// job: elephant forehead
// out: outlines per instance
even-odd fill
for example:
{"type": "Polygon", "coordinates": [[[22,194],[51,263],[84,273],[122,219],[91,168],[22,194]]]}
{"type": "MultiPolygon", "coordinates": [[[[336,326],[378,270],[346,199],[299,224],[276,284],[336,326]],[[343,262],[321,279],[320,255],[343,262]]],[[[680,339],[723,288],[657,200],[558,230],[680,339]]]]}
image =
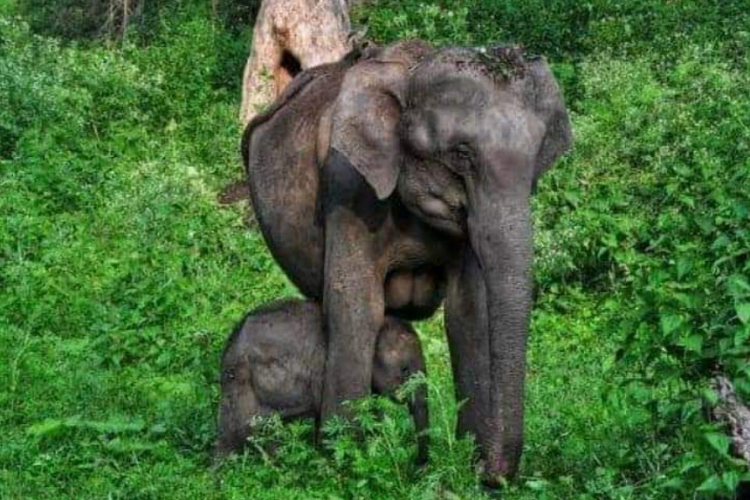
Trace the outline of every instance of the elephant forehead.
{"type": "Polygon", "coordinates": [[[402,129],[410,150],[418,155],[428,155],[433,152],[446,150],[458,143],[465,142],[474,143],[476,148],[481,149],[499,145],[508,149],[517,149],[535,153],[544,131],[544,124],[514,93],[497,88],[488,88],[484,85],[465,79],[451,77],[418,97],[410,95],[410,106],[402,118],[402,129]]]}
{"type": "Polygon", "coordinates": [[[485,125],[486,139],[491,147],[501,147],[507,150],[515,150],[530,155],[535,154],[543,136],[545,128],[543,123],[532,111],[525,108],[515,99],[500,99],[495,106],[485,109],[483,121],[485,125]]]}
{"type": "Polygon", "coordinates": [[[410,80],[406,92],[407,107],[411,107],[430,104],[444,106],[453,106],[479,108],[487,104],[494,87],[489,82],[453,72],[441,72],[414,78],[410,80]]]}
{"type": "Polygon", "coordinates": [[[444,72],[468,75],[475,78],[483,78],[498,84],[506,83],[518,78],[524,78],[526,67],[526,58],[522,48],[510,46],[487,49],[481,48],[477,49],[449,47],[437,50],[427,57],[416,67],[417,73],[428,74],[432,72],[444,72]]]}

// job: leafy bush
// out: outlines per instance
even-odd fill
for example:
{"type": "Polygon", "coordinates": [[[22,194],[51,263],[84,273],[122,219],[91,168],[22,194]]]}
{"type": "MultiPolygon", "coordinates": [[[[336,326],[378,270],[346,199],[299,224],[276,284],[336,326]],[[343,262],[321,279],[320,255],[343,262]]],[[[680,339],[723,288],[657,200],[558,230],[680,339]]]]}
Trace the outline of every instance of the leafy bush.
{"type": "MultiPolygon", "coordinates": [[[[122,33],[122,4],[114,0],[15,0],[15,8],[29,23],[33,31],[44,35],[57,37],[67,40],[87,40],[119,37],[122,33]]],[[[252,25],[260,5],[260,0],[131,0],[127,28],[143,37],[148,37],[161,28],[163,19],[177,16],[202,17],[236,31],[246,29],[252,25]]]]}
{"type": "Polygon", "coordinates": [[[561,279],[611,289],[630,307],[620,310],[618,327],[626,335],[621,365],[638,373],[626,387],[635,399],[652,409],[662,435],[686,434],[687,453],[677,463],[668,485],[686,492],[732,493],[744,468],[729,457],[727,439],[717,440],[717,430],[705,424],[701,413],[702,399],[716,400],[707,390],[706,379],[718,372],[730,374],[740,391],[750,400],[747,366],[748,308],[750,264],[746,256],[750,241],[748,217],[750,172],[750,132],[741,117],[750,115],[750,102],[741,90],[750,84],[746,73],[723,61],[719,53],[711,47],[691,47],[670,63],[646,57],[632,61],[612,60],[606,56],[586,62],[581,69],[582,98],[576,123],[577,143],[575,154],[546,180],[550,188],[541,190],[537,215],[543,234],[566,235],[566,242],[541,249],[543,267],[538,274],[542,286],[556,288],[561,279]]]}
{"type": "Polygon", "coordinates": [[[354,11],[353,20],[368,27],[368,35],[383,43],[402,38],[420,37],[441,45],[474,45],[521,44],[530,53],[543,55],[556,64],[555,72],[565,87],[568,104],[575,109],[580,95],[577,72],[578,63],[591,55],[605,54],[609,57],[627,57],[645,55],[658,56],[664,60],[677,56],[685,49],[698,44],[712,44],[719,58],[745,69],[750,45],[750,12],[743,1],[667,2],[660,0],[589,0],[582,2],[567,0],[533,0],[521,2],[510,0],[436,0],[427,2],[423,0],[381,0],[368,8],[354,11]]]}
{"type": "MultiPolygon", "coordinates": [[[[741,117],[750,114],[750,102],[741,90],[750,84],[746,74],[711,46],[693,46],[668,62],[648,56],[633,60],[613,60],[606,55],[581,65],[582,96],[577,124],[577,150],[564,167],[550,175],[551,190],[543,192],[539,202],[541,224],[554,220],[550,233],[571,235],[563,265],[556,275],[615,290],[630,307],[621,309],[619,327],[626,334],[621,364],[639,374],[626,387],[635,399],[653,410],[661,435],[685,435],[686,454],[677,461],[666,485],[684,492],[733,493],[744,467],[729,457],[727,439],[717,439],[719,430],[706,425],[700,411],[705,397],[715,400],[706,390],[706,379],[718,372],[729,373],[746,398],[750,397],[746,367],[748,330],[746,308],[750,267],[745,256],[748,245],[748,219],[750,166],[747,162],[750,134],[741,117]]],[[[540,274],[554,287],[555,274],[540,274]]]]}
{"type": "Polygon", "coordinates": [[[532,0],[524,2],[509,0],[465,0],[451,1],[439,0],[428,2],[421,0],[382,0],[368,8],[356,10],[353,17],[356,21],[367,23],[369,35],[382,42],[413,36],[421,37],[440,44],[473,44],[520,43],[532,52],[542,54],[553,60],[574,62],[594,52],[609,52],[631,55],[649,52],[664,54],[676,52],[696,42],[719,42],[728,49],[723,55],[730,59],[747,52],[747,21],[750,15],[742,1],[664,2],[660,0],[589,0],[582,2],[567,0],[532,0]]]}

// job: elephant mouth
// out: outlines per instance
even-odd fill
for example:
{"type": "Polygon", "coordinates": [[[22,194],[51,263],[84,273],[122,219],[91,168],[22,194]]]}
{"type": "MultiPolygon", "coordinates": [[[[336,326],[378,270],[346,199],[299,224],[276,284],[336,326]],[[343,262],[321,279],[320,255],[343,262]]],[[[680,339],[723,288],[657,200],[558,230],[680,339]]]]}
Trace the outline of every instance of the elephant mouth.
{"type": "MultiPolygon", "coordinates": [[[[418,209],[419,215],[426,223],[438,230],[452,237],[459,238],[465,237],[467,233],[466,218],[465,216],[462,217],[458,214],[453,216],[440,214],[436,214],[423,210],[420,206],[418,209]]],[[[464,212],[460,208],[457,212],[464,212]]]]}
{"type": "Polygon", "coordinates": [[[408,210],[428,225],[443,233],[455,238],[465,238],[468,234],[466,200],[465,188],[463,179],[453,168],[440,158],[430,157],[419,157],[412,155],[406,163],[407,165],[402,172],[397,185],[399,197],[408,210]]]}
{"type": "Polygon", "coordinates": [[[460,205],[456,206],[448,203],[440,197],[433,195],[423,195],[416,198],[418,199],[403,200],[408,209],[414,213],[427,224],[435,229],[452,237],[459,238],[464,238],[468,233],[466,211],[464,207],[460,205]]]}

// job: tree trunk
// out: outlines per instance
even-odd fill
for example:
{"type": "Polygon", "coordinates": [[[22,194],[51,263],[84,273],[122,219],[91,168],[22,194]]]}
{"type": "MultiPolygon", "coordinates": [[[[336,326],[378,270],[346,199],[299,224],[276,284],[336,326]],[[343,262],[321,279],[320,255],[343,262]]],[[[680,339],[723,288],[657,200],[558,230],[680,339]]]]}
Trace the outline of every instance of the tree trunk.
{"type": "Polygon", "coordinates": [[[349,13],[346,0],[264,0],[257,16],[253,34],[251,53],[244,70],[240,119],[243,126],[272,102],[301,70],[323,64],[338,61],[351,49],[349,13]]]}
{"type": "Polygon", "coordinates": [[[103,26],[101,27],[100,32],[109,39],[125,39],[130,22],[139,17],[142,12],[144,0],[109,0],[107,7],[107,15],[103,26]]]}
{"type": "Polygon", "coordinates": [[[130,10],[131,6],[130,4],[130,0],[122,0],[122,20],[120,30],[121,36],[120,34],[122,40],[126,40],[128,25],[130,17],[130,10]]]}

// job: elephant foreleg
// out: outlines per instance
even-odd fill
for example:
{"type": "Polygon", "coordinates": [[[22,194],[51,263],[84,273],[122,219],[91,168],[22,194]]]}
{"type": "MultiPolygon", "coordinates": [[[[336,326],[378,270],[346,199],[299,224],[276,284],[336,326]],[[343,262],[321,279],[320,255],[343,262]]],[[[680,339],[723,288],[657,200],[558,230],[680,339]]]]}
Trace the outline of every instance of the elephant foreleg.
{"type": "Polygon", "coordinates": [[[353,213],[342,207],[336,209],[327,217],[326,235],[324,299],[324,321],[327,331],[328,348],[325,368],[321,414],[323,420],[341,411],[341,403],[368,395],[371,388],[373,360],[377,334],[384,321],[384,304],[382,278],[378,273],[367,244],[370,239],[366,228],[353,213]]]}
{"type": "Polygon", "coordinates": [[[384,273],[377,265],[378,231],[382,226],[388,213],[388,206],[377,199],[374,192],[343,155],[332,149],[323,168],[322,210],[325,215],[325,242],[323,304],[323,313],[328,345],[324,379],[321,415],[323,420],[341,411],[341,403],[368,395],[371,388],[373,359],[378,332],[384,321],[384,273]]]}

